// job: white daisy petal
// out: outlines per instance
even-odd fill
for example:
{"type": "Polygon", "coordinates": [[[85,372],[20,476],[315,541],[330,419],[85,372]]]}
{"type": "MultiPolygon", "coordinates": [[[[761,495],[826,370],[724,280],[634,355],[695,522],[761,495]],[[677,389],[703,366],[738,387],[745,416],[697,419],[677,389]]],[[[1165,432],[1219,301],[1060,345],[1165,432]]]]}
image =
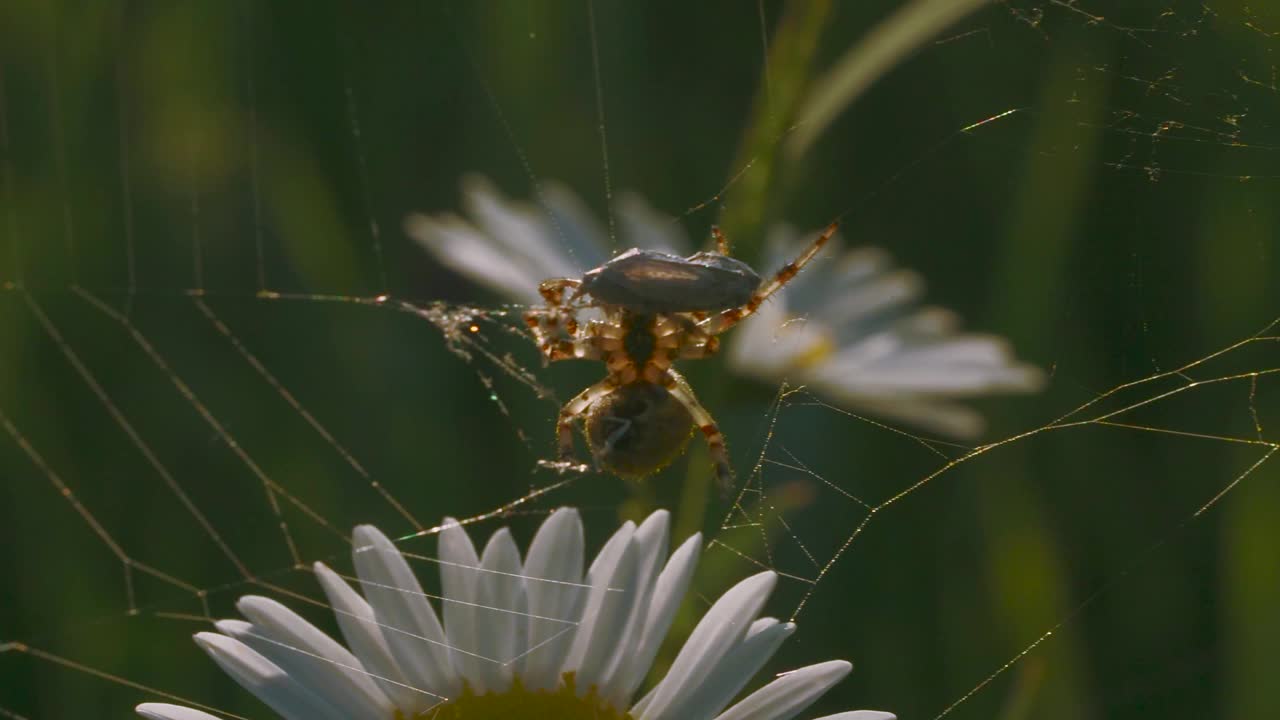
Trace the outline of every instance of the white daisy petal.
{"type": "Polygon", "coordinates": [[[579,197],[562,184],[554,181],[549,181],[543,184],[542,198],[545,204],[544,210],[551,215],[554,234],[547,239],[566,251],[573,258],[575,271],[568,275],[578,275],[605,262],[611,255],[626,248],[612,247],[604,229],[579,197]]]}
{"type": "Polygon", "coordinates": [[[353,560],[366,598],[374,609],[383,637],[409,683],[413,686],[439,696],[452,697],[460,690],[460,684],[453,670],[445,634],[433,609],[404,558],[387,537],[371,525],[356,526],[353,535],[353,560]]]}
{"type": "Polygon", "coordinates": [[[664,252],[684,256],[690,254],[690,245],[681,225],[674,219],[657,211],[639,194],[631,192],[621,192],[618,196],[615,208],[618,220],[628,244],[633,247],[664,252]]]}
{"type": "Polygon", "coordinates": [[[785,674],[750,695],[716,718],[716,720],[790,720],[806,708],[849,673],[853,667],[848,662],[837,660],[806,667],[785,674]]]}
{"type": "Polygon", "coordinates": [[[144,703],[137,706],[135,710],[139,715],[150,720],[222,720],[215,716],[190,708],[164,703],[144,703]]]}
{"type": "Polygon", "coordinates": [[[410,713],[416,713],[427,709],[438,702],[438,698],[416,690],[409,686],[398,664],[392,655],[379,627],[372,607],[340,576],[321,562],[316,562],[312,568],[333,610],[343,637],[353,653],[372,675],[374,680],[397,708],[410,713]]]}
{"type": "MultiPolygon", "coordinates": [[[[489,717],[500,706],[522,717],[603,716],[655,720],[731,720],[791,720],[851,670],[848,662],[832,661],[785,674],[723,711],[796,628],[773,618],[756,618],[778,580],[773,571],[743,580],[721,596],[700,620],[663,679],[638,703],[630,704],[687,592],[702,545],[700,534],[687,539],[667,560],[671,515],[657,510],[639,526],[625,522],[597,554],[583,578],[583,530],[578,512],[565,507],[552,513],[537,531],[525,561],[508,529],[495,531],[479,556],[462,526],[448,518],[440,531],[438,567],[443,579],[447,623],[443,628],[403,555],[378,530],[362,525],[352,534],[356,570],[367,599],[321,562],[313,566],[351,651],[276,601],[264,597],[244,596],[237,605],[249,620],[222,620],[214,624],[222,634],[202,632],[195,638],[220,667],[287,720],[385,720],[431,715],[439,705],[452,717],[489,717]]],[[[136,709],[148,720],[217,720],[206,713],[170,704],[143,704],[136,709]]],[[[894,720],[893,716],[876,710],[831,715],[821,720],[894,720]]]]}
{"type": "Polygon", "coordinates": [[[513,661],[524,653],[527,636],[527,600],[519,551],[509,531],[503,528],[493,534],[482,553],[481,562],[482,571],[478,576],[477,596],[480,606],[474,615],[478,624],[481,654],[496,661],[484,663],[485,687],[492,691],[504,691],[510,687],[513,676],[513,661]]]}
{"type": "Polygon", "coordinates": [[[829,297],[823,308],[822,320],[836,327],[852,323],[864,322],[872,316],[885,313],[893,308],[905,305],[914,301],[922,295],[924,286],[923,279],[916,273],[904,269],[883,274],[833,297],[829,297]]]}
{"type": "Polygon", "coordinates": [[[517,666],[527,688],[534,689],[552,688],[559,680],[559,674],[576,633],[587,591],[583,585],[584,551],[584,535],[580,517],[575,509],[561,507],[545,520],[535,536],[526,557],[525,568],[529,615],[528,651],[517,666]]]}
{"type": "Polygon", "coordinates": [[[655,578],[666,559],[669,542],[670,512],[658,510],[645,519],[637,529],[634,536],[637,555],[637,565],[635,581],[636,597],[625,626],[616,643],[617,649],[600,681],[600,694],[619,704],[624,703],[634,689],[628,688],[629,668],[635,657],[635,652],[643,639],[655,578]]]}
{"type": "MultiPolygon", "coordinates": [[[[675,551],[656,581],[647,612],[642,638],[630,657],[625,676],[617,681],[626,697],[633,695],[643,681],[667,633],[692,579],[701,551],[701,533],[695,533],[675,551]]],[[[637,707],[637,713],[644,709],[637,707]]]]}
{"type": "Polygon", "coordinates": [[[195,641],[234,680],[287,720],[345,720],[340,711],[324,703],[313,693],[279,667],[237,640],[217,633],[202,632],[195,635],[195,641]]]}
{"type": "Polygon", "coordinates": [[[981,434],[987,424],[980,412],[961,404],[942,401],[932,397],[907,395],[890,397],[872,397],[860,394],[853,390],[833,389],[827,393],[834,398],[890,420],[899,420],[921,427],[927,431],[940,433],[954,438],[971,439],[981,434]]]}
{"type": "Polygon", "coordinates": [[[674,717],[670,712],[672,708],[679,707],[696,688],[697,681],[711,672],[729,650],[741,641],[776,583],[777,575],[769,570],[743,580],[728,591],[710,608],[691,634],[666,675],[656,688],[654,697],[638,720],[655,720],[674,717]]]}
{"type": "Polygon", "coordinates": [[[247,621],[226,619],[215,622],[215,626],[222,634],[239,642],[286,673],[315,695],[319,702],[340,711],[344,717],[368,717],[378,714],[379,709],[371,708],[367,699],[359,689],[351,695],[351,688],[334,677],[337,669],[308,649],[296,646],[276,637],[263,628],[247,621]]]}
{"type": "Polygon", "coordinates": [[[695,693],[677,708],[673,708],[669,715],[675,717],[693,719],[713,717],[729,704],[774,654],[785,639],[792,635],[796,627],[793,623],[781,623],[773,618],[763,618],[756,621],[741,642],[727,654],[711,674],[703,679],[695,693]]]}
{"type": "Polygon", "coordinates": [[[539,303],[538,284],[544,279],[538,267],[525,262],[495,246],[489,237],[456,216],[431,217],[421,214],[412,214],[405,219],[405,233],[415,240],[443,265],[503,296],[527,303],[539,303]]]}
{"type": "Polygon", "coordinates": [[[267,656],[318,694],[344,709],[353,717],[388,715],[392,708],[389,700],[373,681],[367,671],[350,651],[282,604],[272,599],[260,596],[243,596],[235,605],[267,639],[279,643],[284,651],[267,656]]]}
{"type": "Polygon", "coordinates": [[[465,530],[454,517],[445,517],[439,537],[438,556],[443,598],[442,611],[445,632],[449,642],[452,665],[459,676],[470,680],[474,691],[484,692],[485,666],[495,661],[487,658],[480,649],[477,637],[477,609],[479,600],[477,592],[480,561],[473,544],[465,530]]]}
{"type": "Polygon", "coordinates": [[[865,710],[852,711],[816,718],[813,720],[897,720],[897,716],[891,713],[881,711],[865,710]]]}
{"type": "MultiPolygon", "coordinates": [[[[955,314],[939,308],[916,306],[925,288],[919,274],[894,267],[888,254],[876,247],[841,251],[836,238],[829,242],[825,255],[799,274],[734,335],[727,352],[730,368],[769,382],[784,380],[803,385],[851,410],[875,414],[966,439],[982,430],[982,417],[975,411],[938,400],[1002,392],[1033,392],[1043,387],[1043,372],[1017,361],[1002,339],[959,332],[955,314]],[[898,405],[907,403],[913,406],[904,412],[898,405]]],[[[813,236],[802,238],[786,227],[770,232],[769,255],[774,264],[790,260],[813,236]]]]}
{"type": "MultiPolygon", "coordinates": [[[[735,332],[726,350],[731,370],[773,384],[784,380],[806,385],[855,412],[869,412],[959,437],[970,437],[982,429],[982,417],[973,411],[934,400],[987,394],[1037,391],[1044,385],[1044,374],[982,336],[959,334],[955,314],[936,308],[919,308],[925,285],[918,272],[896,267],[886,251],[868,246],[845,250],[840,236],[831,237],[822,253],[735,332]],[[914,403],[909,412],[893,412],[897,400],[914,403]]],[[[559,183],[542,183],[537,205],[509,201],[487,179],[472,177],[464,181],[463,199],[476,224],[451,216],[410,215],[405,230],[446,265],[512,299],[537,305],[542,303],[536,287],[545,279],[576,276],[605,262],[611,253],[633,247],[684,254],[691,248],[680,224],[652,208],[637,194],[619,193],[615,208],[621,239],[610,237],[581,200],[559,183]]],[[[758,266],[764,277],[791,260],[818,236],[781,225],[769,229],[764,263],[758,266]]],[[[580,325],[600,317],[599,307],[575,312],[580,325]]]]}
{"type": "MultiPolygon", "coordinates": [[[[536,282],[549,278],[577,276],[593,265],[585,264],[591,259],[581,259],[580,255],[588,253],[593,242],[579,247],[573,243],[578,240],[577,236],[566,234],[558,222],[550,222],[546,209],[523,203],[513,203],[505,199],[489,181],[478,177],[470,177],[464,184],[464,196],[467,207],[491,242],[517,261],[542,275],[536,282]]],[[[601,255],[602,251],[596,248],[595,255],[601,255]]]]}
{"type": "Polygon", "coordinates": [[[619,647],[618,643],[637,598],[638,551],[634,540],[635,525],[628,521],[605,545],[588,571],[587,581],[591,586],[579,628],[563,671],[576,673],[578,692],[584,694],[594,686],[599,688],[619,647]]]}

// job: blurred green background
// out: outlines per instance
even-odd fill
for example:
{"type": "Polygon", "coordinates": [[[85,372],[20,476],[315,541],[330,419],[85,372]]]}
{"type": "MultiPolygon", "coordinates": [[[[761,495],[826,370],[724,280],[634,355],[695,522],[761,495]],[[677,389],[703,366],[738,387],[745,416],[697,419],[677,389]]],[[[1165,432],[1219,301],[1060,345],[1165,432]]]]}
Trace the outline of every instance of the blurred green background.
{"type": "MultiPolygon", "coordinates": [[[[722,215],[748,260],[766,223],[782,219],[813,229],[842,214],[847,239],[882,246],[928,279],[930,300],[960,311],[970,328],[1000,334],[1052,376],[1044,395],[983,400],[992,441],[1035,429],[1109,389],[1179,367],[1259,331],[1277,316],[1280,175],[1279,13],[1220,2],[996,3],[928,44],[844,111],[804,159],[784,168],[778,142],[808,86],[898,3],[594,3],[385,3],[69,2],[5,0],[0,9],[0,363],[0,408],[13,429],[0,438],[0,642],[19,641],[112,675],[254,718],[268,715],[190,643],[200,599],[124,566],[17,444],[16,431],[131,557],[200,589],[216,617],[252,587],[208,538],[39,321],[42,314],[106,392],[139,438],[256,576],[318,596],[309,574],[297,571],[259,480],[174,387],[177,375],[261,470],[335,529],[280,501],[302,560],[344,558],[340,533],[363,521],[403,535],[414,529],[213,327],[186,292],[191,289],[376,481],[424,523],[485,512],[555,480],[533,464],[550,450],[554,406],[484,362],[452,355],[437,328],[409,315],[351,304],[257,299],[257,290],[452,301],[497,309],[500,301],[432,263],[399,229],[407,212],[457,210],[460,177],[480,171],[514,197],[532,197],[531,177],[563,180],[602,214],[606,211],[596,100],[603,99],[612,188],[636,190],[673,215],[711,199],[752,158],[749,175],[683,223],[698,238],[722,215]],[[172,371],[166,374],[90,296],[127,315],[172,371]],[[765,91],[762,34],[777,48],[765,91]],[[960,129],[1008,110],[1017,112],[964,134],[960,129]],[[602,94],[592,64],[592,13],[602,94]]],[[[1096,424],[1034,435],[961,465],[875,516],[815,589],[773,670],[843,656],[856,669],[821,708],[878,707],[909,718],[934,718],[1051,629],[1053,635],[953,710],[955,718],[1280,718],[1280,474],[1265,462],[1201,517],[1195,511],[1257,462],[1267,447],[1175,433],[1277,441],[1277,383],[1267,376],[1202,386],[1113,419],[1148,430],[1096,424]]],[[[680,462],[638,492],[615,479],[587,477],[474,529],[475,538],[509,521],[526,541],[539,513],[563,503],[582,506],[594,549],[621,518],[652,504],[675,508],[680,519],[804,579],[830,559],[867,512],[809,475],[767,465],[762,480],[792,531],[770,522],[771,553],[721,529],[726,509],[714,496],[703,514],[681,505],[681,486],[703,471],[680,462]]],[[[875,506],[942,464],[917,443],[821,406],[796,402],[780,409],[769,448],[875,506]]],[[[123,717],[152,694],[14,650],[0,655],[0,711],[27,717],[123,717]]],[[[777,388],[727,378],[715,360],[689,366],[689,377],[725,428],[742,477],[760,453],[777,388]]],[[[486,347],[514,355],[563,398],[600,375],[599,366],[539,368],[526,342],[488,325],[486,347]]],[[[1187,373],[1199,380],[1279,367],[1275,343],[1253,343],[1187,373]]],[[[752,565],[715,546],[705,554],[691,617],[752,565]]],[[[1174,376],[1105,400],[1111,410],[1186,384],[1174,376]]],[[[809,586],[785,580],[770,611],[786,617],[809,586]]],[[[429,555],[435,541],[421,537],[404,546],[429,555]]]]}

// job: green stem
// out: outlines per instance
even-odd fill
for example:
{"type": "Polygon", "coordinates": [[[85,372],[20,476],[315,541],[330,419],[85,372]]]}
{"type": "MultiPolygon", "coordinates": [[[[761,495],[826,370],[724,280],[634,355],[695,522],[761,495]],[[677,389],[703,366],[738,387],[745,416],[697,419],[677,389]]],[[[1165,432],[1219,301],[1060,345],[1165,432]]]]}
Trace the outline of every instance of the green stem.
{"type": "Polygon", "coordinates": [[[831,7],[830,0],[798,0],[788,4],[768,52],[760,88],[756,95],[750,121],[731,169],[731,175],[738,173],[727,196],[719,222],[733,246],[733,254],[749,262],[757,258],[764,235],[765,221],[780,199],[780,141],[792,124],[810,83],[818,43],[831,7]]]}

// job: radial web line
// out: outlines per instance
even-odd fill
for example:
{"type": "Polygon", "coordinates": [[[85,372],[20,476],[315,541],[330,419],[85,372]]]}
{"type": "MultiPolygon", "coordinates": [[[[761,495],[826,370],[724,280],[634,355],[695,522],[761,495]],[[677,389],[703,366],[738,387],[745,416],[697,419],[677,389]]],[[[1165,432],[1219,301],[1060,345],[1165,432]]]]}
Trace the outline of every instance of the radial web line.
{"type": "MultiPolygon", "coordinates": [[[[1188,372],[1212,360],[1251,344],[1280,342],[1280,337],[1268,334],[1280,323],[1280,317],[1253,335],[1178,368],[1119,385],[1098,395],[1046,425],[1014,435],[1006,439],[977,447],[946,463],[872,508],[819,571],[810,590],[806,592],[790,617],[795,620],[810,599],[816,586],[841,558],[877,514],[902,500],[956,467],[995,449],[1052,431],[1095,425],[1115,425],[1113,418],[1199,388],[1225,383],[1246,381],[1255,382],[1257,377],[1280,374],[1280,367],[1256,371],[1236,373],[1200,380],[1189,379],[1188,372]],[[1184,385],[1129,402],[1121,407],[1089,418],[1070,420],[1106,399],[1128,390],[1171,377],[1183,379],[1184,385]]],[[[1215,505],[1268,458],[1273,450],[1280,449],[1280,443],[1248,438],[1231,438],[1231,442],[1255,445],[1269,449],[1264,457],[1243,475],[1214,495],[1196,514],[1201,514],[1215,505]]],[[[1215,439],[1211,436],[1200,435],[1206,439],[1215,439]]]]}
{"type": "MultiPolygon", "coordinates": [[[[348,125],[353,139],[355,157],[357,165],[357,176],[364,210],[367,217],[368,226],[379,279],[379,292],[385,293],[389,291],[388,280],[379,224],[373,209],[365,146],[359,117],[356,97],[348,66],[350,52],[342,51],[344,65],[342,73],[342,80],[348,125]]],[[[344,46],[341,23],[338,32],[339,45],[344,46]]]]}
{"type": "MultiPolygon", "coordinates": [[[[360,666],[353,666],[322,655],[272,638],[258,633],[248,632],[248,636],[334,666],[373,679],[408,689],[431,697],[441,702],[436,704],[447,702],[451,699],[412,685],[393,680],[384,676],[376,674],[360,666]]],[[[463,652],[455,648],[449,648],[454,651],[463,652]]]]}
{"type": "Polygon", "coordinates": [[[14,642],[0,645],[0,653],[13,652],[30,656],[45,662],[60,666],[122,686],[138,690],[168,700],[174,701],[190,707],[215,713],[236,720],[251,720],[245,717],[140,683],[130,680],[122,676],[107,672],[38,648],[21,643],[14,642]]]}
{"type": "MultiPolygon", "coordinates": [[[[473,571],[479,574],[520,579],[532,582],[586,589],[590,589],[593,584],[560,580],[504,571],[445,560],[440,558],[411,553],[402,550],[398,552],[407,559],[431,563],[437,565],[473,571]]],[[[377,546],[364,546],[353,548],[353,553],[377,552],[377,546]]],[[[443,599],[438,596],[425,594],[428,597],[443,599]]],[[[609,591],[622,591],[616,588],[608,588],[609,591]]]]}
{"type": "Polygon", "coordinates": [[[64,498],[92,531],[121,563],[124,569],[126,598],[128,606],[127,613],[131,615],[138,613],[133,575],[135,569],[199,597],[201,591],[194,585],[133,559],[120,545],[76,495],[69,486],[11,421],[7,414],[0,407],[0,424],[30,460],[46,477],[60,496],[64,498]]]}
{"type": "Polygon", "coordinates": [[[994,442],[969,449],[952,459],[936,450],[935,443],[870,420],[866,422],[909,437],[941,457],[944,464],[875,505],[867,502],[813,471],[775,440],[775,431],[783,406],[821,406],[855,419],[863,418],[812,398],[799,404],[789,400],[806,390],[782,383],[771,407],[761,450],[751,473],[719,525],[720,532],[756,529],[760,534],[761,546],[768,555],[763,561],[721,539],[713,538],[707,546],[723,548],[760,569],[774,569],[770,541],[765,526],[774,514],[788,536],[818,569],[813,577],[788,576],[809,586],[790,616],[793,622],[807,605],[817,587],[879,513],[910,496],[954,468],[998,448],[1052,431],[1090,426],[1111,427],[1260,448],[1265,451],[1261,457],[1202,504],[1184,524],[1202,516],[1266,463],[1280,447],[1280,441],[1266,441],[1256,409],[1258,379],[1280,374],[1280,366],[1198,379],[1192,377],[1192,372],[1215,359],[1258,343],[1280,344],[1280,336],[1271,334],[1280,323],[1279,317],[1254,334],[1179,367],[1119,385],[1095,396],[1045,425],[994,442]],[[785,467],[813,478],[864,508],[866,514],[826,561],[821,563],[768,500],[763,485],[763,469],[767,466],[785,467]],[[1256,437],[1242,437],[1147,426],[1116,419],[1121,416],[1194,390],[1223,384],[1247,382],[1251,428],[1256,437]],[[1080,417],[1103,401],[1168,378],[1182,382],[1177,386],[1127,400],[1118,408],[1103,410],[1087,417],[1080,417]],[[791,459],[784,463],[767,456],[776,445],[791,459]],[[748,503],[747,497],[759,498],[748,503]]]}
{"type": "MultiPolygon", "coordinates": [[[[493,611],[504,614],[567,625],[575,627],[579,625],[579,621],[569,620],[540,615],[534,613],[453,598],[443,595],[434,594],[382,583],[374,582],[352,575],[335,572],[335,575],[353,583],[357,583],[365,587],[373,587],[393,591],[408,596],[436,600],[440,602],[493,611]]],[[[363,620],[361,621],[383,628],[399,632],[396,628],[390,627],[375,621],[363,620]]],[[[331,608],[336,612],[359,618],[353,613],[331,608]]],[[[565,582],[564,584],[590,589],[590,585],[581,585],[565,582]]],[[[517,574],[503,573],[517,577],[524,577],[517,574]]],[[[482,568],[467,567],[469,569],[482,570],[482,568]]]]}
{"type": "Polygon", "coordinates": [[[595,13],[594,0],[587,0],[592,63],[594,78],[598,135],[600,139],[604,186],[607,212],[609,237],[611,245],[616,248],[618,244],[617,238],[612,185],[606,126],[603,85],[598,45],[598,31],[595,13]]]}
{"type": "MultiPolygon", "coordinates": [[[[191,253],[194,286],[199,289],[204,289],[204,260],[201,233],[200,210],[200,183],[197,174],[197,162],[190,163],[190,175],[188,179],[190,186],[189,211],[191,226],[191,253]]],[[[197,126],[193,124],[188,130],[189,153],[192,158],[200,158],[201,144],[197,126]]],[[[187,16],[191,27],[187,30],[192,38],[198,37],[199,33],[195,27],[197,13],[192,12],[187,16]]],[[[192,42],[190,48],[193,58],[196,52],[196,43],[192,42]]]]}
{"type": "MultiPolygon", "coordinates": [[[[127,278],[126,298],[123,311],[125,316],[131,316],[137,289],[137,271],[135,234],[135,222],[132,192],[129,128],[130,119],[125,98],[125,61],[123,56],[117,59],[115,69],[118,134],[117,132],[119,177],[121,186],[121,201],[125,246],[125,258],[127,278]]],[[[122,36],[127,18],[127,11],[121,10],[121,30],[122,36]]]]}
{"type": "Polygon", "coordinates": [[[157,367],[168,377],[180,394],[262,484],[270,506],[295,565],[301,567],[302,561],[287,522],[280,509],[279,497],[283,497],[320,526],[348,542],[349,538],[335,528],[322,516],[273,480],[256,462],[173,369],[147,338],[128,319],[83,288],[74,287],[73,292],[87,303],[122,325],[126,332],[157,367]]]}
{"type": "Polygon", "coordinates": [[[55,161],[61,202],[62,227],[70,277],[74,283],[78,275],[74,220],[71,205],[65,143],[65,131],[63,125],[60,91],[60,78],[58,58],[58,20],[56,6],[52,4],[49,6],[50,39],[47,65],[49,97],[50,130],[53,136],[55,161]]]}
{"type": "Polygon", "coordinates": [[[244,16],[245,48],[244,52],[246,67],[247,122],[249,153],[249,190],[251,198],[257,288],[261,292],[267,290],[266,265],[264,251],[264,231],[262,210],[259,147],[258,134],[258,115],[256,82],[255,39],[255,28],[252,5],[247,8],[240,6],[244,16]]]}
{"type": "Polygon", "coordinates": [[[22,254],[17,227],[17,212],[14,200],[14,184],[15,180],[9,132],[9,122],[6,95],[5,68],[0,64],[0,184],[4,188],[0,198],[5,210],[5,226],[9,241],[9,249],[12,277],[0,279],[6,287],[14,284],[21,285],[24,278],[22,254]]]}
{"type": "Polygon", "coordinates": [[[252,579],[252,574],[205,515],[196,505],[157,455],[119,408],[109,394],[64,338],[56,326],[31,294],[24,290],[20,292],[30,311],[51,341],[55,344],[71,366],[134,446],[206,534],[244,579],[252,579]]]}
{"type": "MultiPolygon", "coordinates": [[[[487,101],[506,139],[516,156],[538,203],[546,212],[549,221],[571,257],[577,258],[559,218],[559,214],[553,211],[553,206],[548,199],[541,182],[534,171],[527,153],[519,142],[492,88],[482,74],[471,50],[459,29],[451,35],[464,56],[473,77],[483,90],[487,101]]],[[[441,6],[447,16],[449,12],[448,6],[441,6]]],[[[450,22],[457,22],[450,16],[450,22]]]]}
{"type": "Polygon", "coordinates": [[[344,445],[339,442],[333,435],[278,379],[240,340],[226,324],[200,296],[192,296],[192,301],[201,314],[206,318],[222,337],[226,339],[248,365],[366,482],[394,509],[418,531],[423,529],[422,524],[379,482],[373,478],[365,468],[344,445]]]}
{"type": "Polygon", "coordinates": [[[1209,509],[1215,505],[1244,479],[1264,464],[1280,448],[1280,444],[1264,443],[1270,446],[1267,452],[1244,471],[1238,475],[1190,517],[1180,522],[1173,531],[1157,540],[1129,561],[1120,572],[1096,588],[1085,598],[1074,606],[1059,620],[1040,634],[1007,661],[999,666],[956,700],[934,716],[933,720],[939,720],[948,715],[1013,667],[1060,630],[1074,621],[1112,589],[1122,582],[1148,558],[1167,545],[1178,534],[1185,531],[1209,509]]]}

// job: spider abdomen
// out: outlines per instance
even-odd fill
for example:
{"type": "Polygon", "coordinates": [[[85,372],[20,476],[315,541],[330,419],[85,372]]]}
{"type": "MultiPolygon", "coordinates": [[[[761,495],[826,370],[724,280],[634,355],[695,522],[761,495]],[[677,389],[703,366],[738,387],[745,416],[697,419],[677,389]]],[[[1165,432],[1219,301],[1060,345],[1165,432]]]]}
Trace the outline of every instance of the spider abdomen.
{"type": "Polygon", "coordinates": [[[586,438],[593,454],[602,467],[620,476],[633,478],[647,476],[660,470],[681,454],[692,433],[694,423],[688,411],[663,386],[641,381],[621,386],[592,406],[586,420],[586,438]]]}

